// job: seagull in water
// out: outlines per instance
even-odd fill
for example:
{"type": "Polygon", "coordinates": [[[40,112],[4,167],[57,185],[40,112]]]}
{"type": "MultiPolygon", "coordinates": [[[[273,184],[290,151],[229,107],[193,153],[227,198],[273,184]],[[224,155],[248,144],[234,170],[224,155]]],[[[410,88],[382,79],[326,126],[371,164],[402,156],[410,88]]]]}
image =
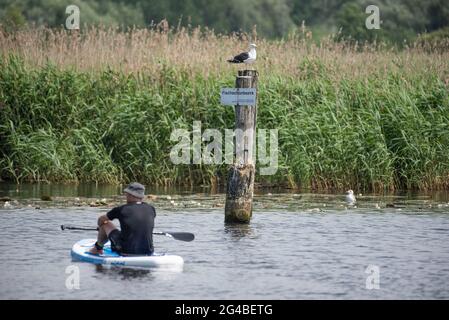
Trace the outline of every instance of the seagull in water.
{"type": "Polygon", "coordinates": [[[348,204],[349,205],[354,205],[356,201],[356,198],[355,198],[353,190],[348,190],[346,193],[346,201],[348,204]]]}
{"type": "Polygon", "coordinates": [[[249,47],[250,48],[248,52],[244,52],[237,55],[232,59],[228,60],[226,60],[230,63],[241,63],[250,64],[254,62],[255,62],[257,56],[256,51],[256,44],[252,43],[249,47]]]}

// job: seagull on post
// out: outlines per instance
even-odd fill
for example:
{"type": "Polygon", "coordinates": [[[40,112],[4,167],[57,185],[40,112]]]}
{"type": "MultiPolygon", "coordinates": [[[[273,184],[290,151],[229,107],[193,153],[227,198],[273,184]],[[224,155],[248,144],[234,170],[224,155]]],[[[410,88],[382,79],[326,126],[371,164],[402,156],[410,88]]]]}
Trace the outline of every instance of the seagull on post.
{"type": "Polygon", "coordinates": [[[252,43],[249,47],[249,51],[248,52],[244,52],[237,55],[232,59],[226,60],[230,63],[239,63],[250,64],[254,62],[255,62],[257,56],[256,51],[256,44],[252,43]]]}

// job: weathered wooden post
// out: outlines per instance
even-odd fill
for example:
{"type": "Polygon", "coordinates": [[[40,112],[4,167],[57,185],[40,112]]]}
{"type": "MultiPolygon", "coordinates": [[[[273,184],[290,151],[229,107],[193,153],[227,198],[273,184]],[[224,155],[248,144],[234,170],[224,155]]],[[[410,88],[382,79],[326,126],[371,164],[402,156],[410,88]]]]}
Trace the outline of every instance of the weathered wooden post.
{"type": "MultiPolygon", "coordinates": [[[[235,125],[234,162],[228,173],[226,202],[225,207],[225,223],[249,223],[252,215],[255,169],[255,139],[257,104],[253,105],[239,105],[237,104],[235,108],[235,125]]],[[[256,70],[239,70],[236,79],[236,88],[256,88],[256,99],[257,97],[257,88],[258,74],[256,70]]]]}

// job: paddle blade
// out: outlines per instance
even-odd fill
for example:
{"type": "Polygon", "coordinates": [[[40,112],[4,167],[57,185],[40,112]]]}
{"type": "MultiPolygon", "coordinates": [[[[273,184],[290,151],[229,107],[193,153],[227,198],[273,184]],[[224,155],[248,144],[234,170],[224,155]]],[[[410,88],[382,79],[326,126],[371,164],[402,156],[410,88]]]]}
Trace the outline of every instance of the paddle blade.
{"type": "Polygon", "coordinates": [[[189,242],[194,240],[194,234],[186,232],[153,232],[153,234],[158,235],[164,235],[172,238],[177,240],[189,242]]]}
{"type": "Polygon", "coordinates": [[[175,232],[171,233],[167,233],[169,234],[175,239],[188,242],[195,240],[193,239],[195,238],[193,233],[181,232],[175,232]]]}

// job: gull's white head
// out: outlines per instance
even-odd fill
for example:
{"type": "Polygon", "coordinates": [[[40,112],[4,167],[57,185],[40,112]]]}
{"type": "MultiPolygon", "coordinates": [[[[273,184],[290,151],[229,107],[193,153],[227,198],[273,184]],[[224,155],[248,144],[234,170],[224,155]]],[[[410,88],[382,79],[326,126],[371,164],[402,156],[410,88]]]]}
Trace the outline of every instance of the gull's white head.
{"type": "Polygon", "coordinates": [[[256,44],[252,43],[249,45],[250,49],[255,49],[257,47],[256,44]]]}
{"type": "Polygon", "coordinates": [[[353,193],[353,189],[352,191],[351,189],[346,192],[346,193],[350,195],[353,195],[354,191],[353,193]]]}

